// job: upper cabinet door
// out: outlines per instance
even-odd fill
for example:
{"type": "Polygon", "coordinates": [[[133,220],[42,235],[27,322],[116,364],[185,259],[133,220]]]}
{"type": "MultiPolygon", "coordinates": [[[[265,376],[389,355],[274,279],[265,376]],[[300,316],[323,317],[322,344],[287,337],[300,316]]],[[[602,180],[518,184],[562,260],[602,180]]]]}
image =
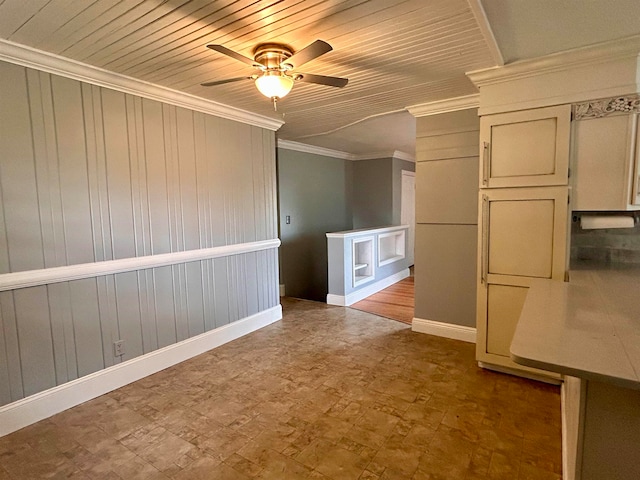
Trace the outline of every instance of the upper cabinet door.
{"type": "Polygon", "coordinates": [[[583,211],[640,210],[640,199],[638,195],[638,114],[630,115],[626,114],[584,119],[574,122],[573,166],[572,171],[573,197],[572,206],[573,210],[583,211]]]}
{"type": "Polygon", "coordinates": [[[568,177],[571,113],[571,105],[559,106],[484,116],[481,118],[480,137],[480,188],[532,186],[568,185],[568,177]]]}

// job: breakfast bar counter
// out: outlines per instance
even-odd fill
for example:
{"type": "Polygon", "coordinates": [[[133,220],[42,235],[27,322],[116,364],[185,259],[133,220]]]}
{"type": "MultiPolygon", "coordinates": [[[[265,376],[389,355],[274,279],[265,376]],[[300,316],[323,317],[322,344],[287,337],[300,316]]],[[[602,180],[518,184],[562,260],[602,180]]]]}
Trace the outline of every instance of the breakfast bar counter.
{"type": "Polygon", "coordinates": [[[520,364],[563,374],[562,398],[563,418],[563,479],[568,480],[637,480],[640,476],[640,265],[619,265],[581,264],[572,269],[569,283],[539,279],[531,284],[511,345],[511,354],[514,361],[520,364]]]}
{"type": "Polygon", "coordinates": [[[571,271],[570,282],[558,282],[541,279],[532,281],[511,346],[512,357],[517,363],[582,378],[603,381],[627,388],[640,389],[640,266],[618,266],[614,268],[596,265],[583,265],[571,271]]]}

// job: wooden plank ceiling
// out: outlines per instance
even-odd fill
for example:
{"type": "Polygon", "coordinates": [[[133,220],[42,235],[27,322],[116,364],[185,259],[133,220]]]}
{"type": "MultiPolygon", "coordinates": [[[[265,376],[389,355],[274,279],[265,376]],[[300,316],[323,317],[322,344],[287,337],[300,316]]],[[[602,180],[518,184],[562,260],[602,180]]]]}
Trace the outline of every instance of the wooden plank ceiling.
{"type": "Polygon", "coordinates": [[[333,130],[371,116],[401,110],[410,105],[473,93],[475,89],[463,72],[493,66],[493,60],[467,0],[81,0],[0,0],[0,37],[9,40],[126,75],[269,116],[284,116],[286,123],[279,132],[280,138],[295,140],[333,130]],[[251,58],[257,43],[280,42],[299,50],[317,39],[326,40],[335,50],[303,66],[305,72],[350,78],[349,84],[343,89],[299,83],[279,105],[279,112],[275,113],[269,101],[248,81],[206,88],[199,85],[203,82],[253,74],[251,67],[206,48],[209,43],[221,44],[251,58]]]}

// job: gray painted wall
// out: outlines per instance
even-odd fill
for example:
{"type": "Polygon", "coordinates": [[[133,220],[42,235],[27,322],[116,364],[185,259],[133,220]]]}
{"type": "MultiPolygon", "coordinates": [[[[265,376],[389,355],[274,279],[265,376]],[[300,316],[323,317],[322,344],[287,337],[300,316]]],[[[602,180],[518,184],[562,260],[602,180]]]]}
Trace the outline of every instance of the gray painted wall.
{"type": "Polygon", "coordinates": [[[326,233],[352,229],[351,191],[353,162],[329,157],[277,148],[280,236],[282,243],[280,250],[280,280],[284,285],[288,296],[321,301],[325,301],[328,290],[328,277],[326,233]],[[286,216],[291,218],[291,224],[286,224],[286,216]]]}
{"type": "Polygon", "coordinates": [[[416,216],[415,273],[415,318],[466,326],[475,326],[476,297],[477,220],[479,120],[476,109],[417,118],[416,216]]]}
{"type": "MultiPolygon", "coordinates": [[[[0,62],[0,274],[234,244],[277,238],[274,132],[6,63],[0,62]]],[[[267,251],[15,290],[0,293],[0,404],[5,404],[278,305],[277,250],[267,251]],[[125,340],[125,357],[113,357],[113,341],[125,340]]]]}
{"type": "Polygon", "coordinates": [[[389,158],[362,160],[353,162],[353,229],[393,225],[393,180],[392,169],[393,159],[389,158]]]}
{"type": "Polygon", "coordinates": [[[377,227],[400,224],[401,214],[401,191],[402,183],[401,174],[402,170],[415,171],[415,163],[394,158],[383,158],[379,159],[363,160],[353,162],[353,229],[377,227]]]}

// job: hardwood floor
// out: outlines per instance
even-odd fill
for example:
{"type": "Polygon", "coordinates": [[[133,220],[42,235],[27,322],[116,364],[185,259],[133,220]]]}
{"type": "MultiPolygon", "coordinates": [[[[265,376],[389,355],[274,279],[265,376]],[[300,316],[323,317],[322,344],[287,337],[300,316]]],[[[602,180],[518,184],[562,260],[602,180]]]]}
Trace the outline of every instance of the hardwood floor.
{"type": "Polygon", "coordinates": [[[352,308],[388,318],[411,325],[414,314],[415,301],[414,292],[414,277],[410,276],[391,286],[361,301],[350,306],[352,308]]]}

